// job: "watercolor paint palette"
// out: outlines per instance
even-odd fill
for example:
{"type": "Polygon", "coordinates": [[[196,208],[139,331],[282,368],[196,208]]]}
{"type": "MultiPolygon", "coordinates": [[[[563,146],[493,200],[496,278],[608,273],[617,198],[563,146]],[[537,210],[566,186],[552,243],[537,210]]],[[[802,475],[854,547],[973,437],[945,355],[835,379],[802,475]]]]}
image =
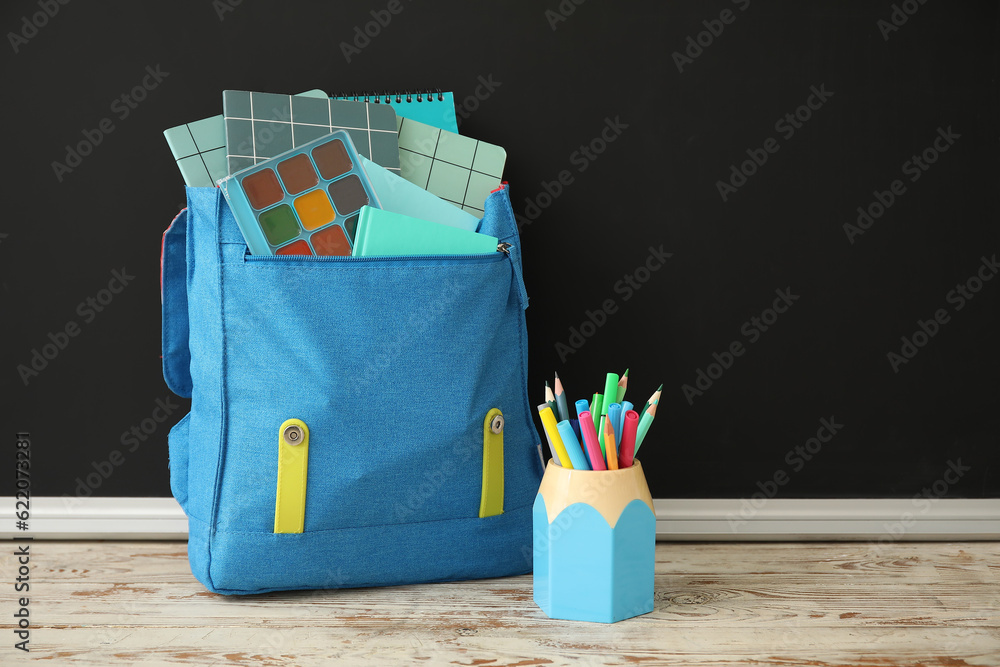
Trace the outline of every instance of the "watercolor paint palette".
{"type": "Polygon", "coordinates": [[[389,170],[399,173],[400,164],[397,137],[397,118],[392,106],[296,95],[227,90],[223,92],[225,136],[228,169],[231,174],[336,131],[343,130],[349,134],[358,153],[389,170]]]}
{"type": "Polygon", "coordinates": [[[253,255],[350,255],[359,212],[362,206],[381,208],[350,135],[342,129],[240,171],[219,182],[253,255]]]}

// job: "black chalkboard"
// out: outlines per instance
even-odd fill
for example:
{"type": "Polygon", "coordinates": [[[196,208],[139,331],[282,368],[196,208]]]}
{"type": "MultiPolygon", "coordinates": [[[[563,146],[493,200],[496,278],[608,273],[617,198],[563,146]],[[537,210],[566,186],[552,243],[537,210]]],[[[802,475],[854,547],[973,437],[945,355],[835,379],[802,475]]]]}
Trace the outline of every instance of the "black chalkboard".
{"type": "MultiPolygon", "coordinates": [[[[220,113],[222,89],[362,91],[437,88],[455,91],[463,133],[507,147],[512,198],[523,225],[532,400],[542,401],[543,382],[558,370],[572,398],[590,397],[608,372],[630,368],[630,398],[640,403],[663,382],[659,415],[640,454],[655,497],[748,497],[755,493],[788,497],[997,497],[1000,493],[998,206],[998,20],[996,2],[770,2],[728,0],[633,3],[557,0],[538,3],[258,2],[86,3],[18,0],[0,10],[7,51],[3,57],[4,213],[0,220],[0,305],[3,323],[1,435],[13,457],[16,432],[31,433],[34,495],[168,496],[166,433],[189,406],[169,393],[160,376],[159,247],[161,232],[183,204],[182,182],[161,134],[166,127],[220,113]]],[[[0,495],[13,495],[13,474],[3,474],[0,495]]]]}

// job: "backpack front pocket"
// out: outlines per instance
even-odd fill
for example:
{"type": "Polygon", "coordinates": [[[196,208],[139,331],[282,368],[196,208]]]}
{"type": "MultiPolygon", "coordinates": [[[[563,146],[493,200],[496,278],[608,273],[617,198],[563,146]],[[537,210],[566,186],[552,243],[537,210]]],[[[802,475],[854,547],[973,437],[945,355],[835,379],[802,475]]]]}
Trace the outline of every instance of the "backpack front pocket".
{"type": "Polygon", "coordinates": [[[224,316],[223,387],[225,446],[219,483],[219,530],[273,532],[279,465],[277,439],[280,426],[291,418],[303,421],[309,433],[304,532],[479,516],[483,478],[484,419],[492,408],[501,410],[507,421],[505,436],[511,464],[526,472],[508,478],[505,494],[530,499],[534,473],[534,437],[523,395],[522,310],[512,286],[512,265],[504,253],[461,257],[351,258],[242,257],[236,246],[223,246],[222,303],[224,316]]]}

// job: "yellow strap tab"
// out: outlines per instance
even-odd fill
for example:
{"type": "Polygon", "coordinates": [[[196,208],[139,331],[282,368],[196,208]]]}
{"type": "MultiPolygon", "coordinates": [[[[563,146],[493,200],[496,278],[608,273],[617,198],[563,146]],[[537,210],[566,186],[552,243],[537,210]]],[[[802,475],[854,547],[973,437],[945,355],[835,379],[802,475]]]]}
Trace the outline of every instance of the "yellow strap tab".
{"type": "Polygon", "coordinates": [[[503,433],[504,422],[502,412],[495,408],[489,411],[484,421],[483,471],[481,503],[479,513],[480,518],[499,515],[503,513],[504,492],[504,466],[503,433]]]}
{"type": "Polygon", "coordinates": [[[289,419],[280,426],[278,437],[279,448],[276,499],[274,521],[274,533],[302,533],[304,529],[304,520],[306,496],[309,434],[308,428],[304,422],[298,419],[289,419]]]}

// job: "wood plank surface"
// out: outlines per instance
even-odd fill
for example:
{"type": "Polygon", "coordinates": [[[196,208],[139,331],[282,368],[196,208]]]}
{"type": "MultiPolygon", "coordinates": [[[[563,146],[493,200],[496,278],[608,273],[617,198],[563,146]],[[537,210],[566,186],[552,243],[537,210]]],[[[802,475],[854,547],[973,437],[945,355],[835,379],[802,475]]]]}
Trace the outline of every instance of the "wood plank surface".
{"type": "Polygon", "coordinates": [[[18,566],[10,548],[1,556],[0,665],[35,663],[55,665],[460,665],[493,667],[539,665],[679,665],[928,666],[1000,665],[1000,543],[980,542],[958,543],[658,543],[654,612],[613,625],[551,620],[533,603],[531,576],[467,582],[369,589],[289,592],[230,598],[209,593],[191,576],[183,542],[35,542],[31,543],[31,653],[14,650],[15,579],[18,566]]]}

